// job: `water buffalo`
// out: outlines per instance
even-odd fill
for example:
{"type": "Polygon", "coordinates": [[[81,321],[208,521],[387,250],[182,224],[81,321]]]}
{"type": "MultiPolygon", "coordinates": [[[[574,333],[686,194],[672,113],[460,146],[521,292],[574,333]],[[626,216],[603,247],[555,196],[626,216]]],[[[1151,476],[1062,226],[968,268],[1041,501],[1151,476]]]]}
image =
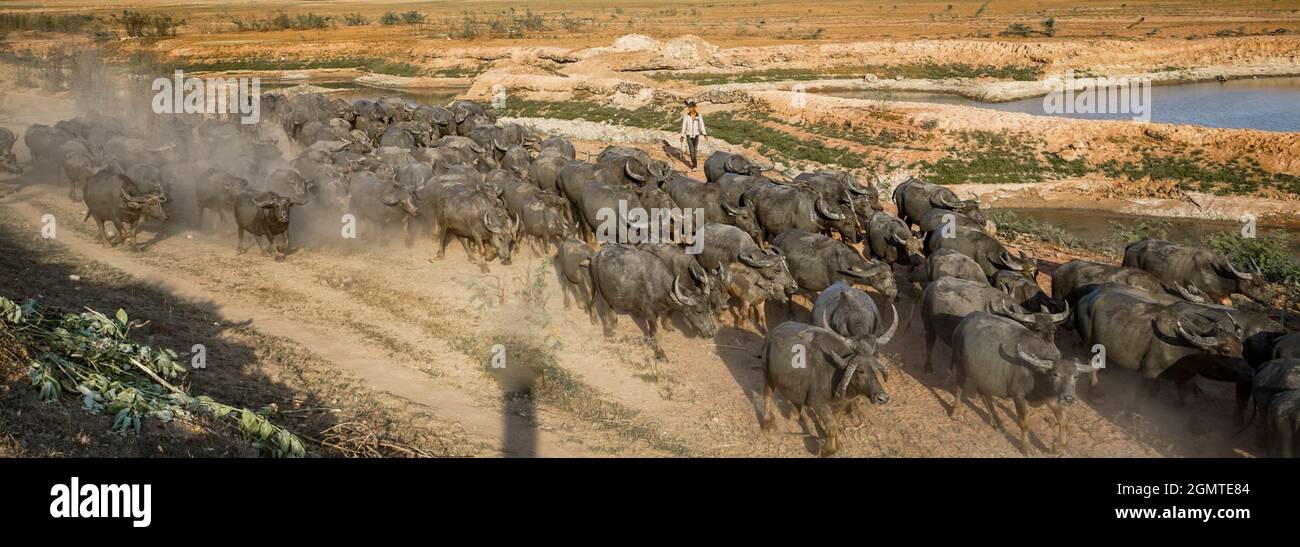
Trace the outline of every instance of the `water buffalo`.
{"type": "Polygon", "coordinates": [[[777,326],[766,335],[762,355],[765,372],[761,429],[766,433],[774,428],[777,413],[773,397],[776,391],[794,407],[794,418],[801,419],[805,407],[809,409],[826,435],[819,452],[820,457],[828,457],[838,451],[839,426],[834,414],[838,407],[845,407],[851,396],[864,395],[874,404],[887,404],[890,399],[882,384],[888,377],[887,369],[872,352],[859,349],[853,342],[828,329],[788,321],[777,326]]]}
{"type": "Polygon", "coordinates": [[[892,321],[887,329],[875,301],[866,293],[841,281],[822,291],[816,300],[812,313],[813,324],[833,331],[855,342],[858,349],[874,353],[877,349],[890,341],[898,328],[899,320],[896,306],[891,302],[892,321]]]}
{"type": "Polygon", "coordinates": [[[557,136],[553,136],[546,139],[540,144],[538,154],[540,159],[542,157],[553,156],[563,158],[569,161],[573,161],[576,157],[576,152],[573,144],[566,139],[557,136]]]}
{"type": "Polygon", "coordinates": [[[40,124],[36,124],[29,127],[24,135],[24,142],[28,148],[38,169],[56,168],[61,165],[62,158],[61,147],[65,142],[77,139],[75,135],[67,130],[40,124]]]}
{"type": "MultiPolygon", "coordinates": [[[[1081,299],[1075,312],[1075,327],[1086,347],[1101,343],[1105,349],[1107,363],[1141,373],[1146,379],[1147,389],[1153,394],[1159,387],[1158,378],[1173,380],[1180,389],[1197,375],[1237,384],[1237,417],[1239,421],[1249,392],[1252,370],[1242,357],[1242,334],[1230,315],[1210,310],[1202,305],[1186,302],[1164,304],[1151,299],[1149,293],[1117,284],[1103,284],[1081,299]]],[[[1135,395],[1132,404],[1135,408],[1139,400],[1135,395]]]]}
{"type": "Polygon", "coordinates": [[[708,272],[702,267],[697,259],[697,255],[688,254],[685,248],[677,245],[665,243],[640,243],[636,248],[652,253],[658,257],[667,265],[674,276],[687,281],[692,292],[704,295],[713,310],[721,310],[725,305],[725,292],[721,286],[721,279],[717,272],[708,272]]]}
{"type": "Polygon", "coordinates": [[[893,215],[879,211],[872,211],[864,225],[866,246],[872,256],[890,263],[908,266],[913,263],[913,256],[919,256],[921,249],[920,242],[911,232],[905,223],[893,215]]]}
{"type": "Polygon", "coordinates": [[[638,243],[642,237],[648,236],[651,223],[646,210],[634,189],[630,187],[598,183],[587,186],[582,193],[580,215],[585,234],[591,237],[590,241],[632,243],[638,243]]]}
{"type": "Polygon", "coordinates": [[[744,231],[756,242],[763,243],[763,233],[757,221],[752,204],[733,205],[723,198],[721,185],[702,182],[683,175],[677,175],[663,186],[676,205],[684,209],[703,209],[705,222],[734,226],[744,231]]]}
{"type": "Polygon", "coordinates": [[[90,154],[78,151],[67,154],[60,160],[64,176],[69,182],[69,188],[68,197],[74,200],[79,199],[78,192],[83,192],[86,185],[90,178],[105,167],[95,161],[90,154]]]}
{"type": "Polygon", "coordinates": [[[865,225],[873,212],[882,210],[877,189],[872,184],[862,184],[852,175],[846,171],[824,170],[819,170],[811,173],[801,173],[795,177],[795,181],[805,181],[815,177],[829,177],[839,182],[851,197],[853,208],[858,215],[859,222],[865,225]]]}
{"type": "Polygon", "coordinates": [[[778,184],[766,181],[757,181],[740,197],[740,204],[753,204],[758,222],[764,233],[762,240],[772,241],[776,237],[788,231],[795,230],[818,233],[833,229],[839,232],[845,241],[858,241],[859,235],[856,217],[836,210],[836,205],[826,200],[811,188],[778,184]]]}
{"type": "Polygon", "coordinates": [[[1058,453],[1065,447],[1067,440],[1066,407],[1075,401],[1076,375],[1091,373],[1092,367],[1071,359],[1064,359],[1056,346],[1044,340],[1017,321],[977,310],[959,322],[953,335],[953,351],[956,382],[955,398],[950,416],[957,418],[963,407],[963,391],[968,378],[974,381],[975,392],[983,399],[991,419],[1001,431],[1003,426],[991,397],[1011,398],[1014,403],[1020,432],[1019,442],[1022,453],[1029,454],[1028,431],[1028,405],[1051,401],[1055,402],[1053,410],[1059,427],[1053,449],[1058,453]]]}
{"type": "Polygon", "coordinates": [[[1054,271],[1052,277],[1052,297],[1058,301],[1068,302],[1076,307],[1078,300],[1100,284],[1115,283],[1143,290],[1156,295],[1170,293],[1192,302],[1203,302],[1204,298],[1194,286],[1187,287],[1177,286],[1169,287],[1151,274],[1143,270],[1131,267],[1092,262],[1076,259],[1063,264],[1054,271]]]}
{"type": "Polygon", "coordinates": [[[561,197],[549,191],[541,191],[523,201],[517,220],[521,225],[522,233],[531,236],[533,242],[540,243],[543,249],[547,249],[553,243],[558,247],[561,240],[574,232],[574,228],[568,221],[568,202],[561,197]]]}
{"type": "Polygon", "coordinates": [[[1271,352],[1271,357],[1274,359],[1288,357],[1300,358],[1300,333],[1291,333],[1278,338],[1274,342],[1271,352]]]}
{"type": "Polygon", "coordinates": [[[489,271],[487,263],[495,255],[503,265],[511,265],[511,250],[520,237],[520,226],[511,219],[497,201],[476,188],[461,186],[449,190],[434,222],[433,239],[438,248],[436,259],[442,259],[451,237],[459,237],[465,245],[471,260],[477,263],[483,272],[489,271]]]}
{"type": "Polygon", "coordinates": [[[661,162],[655,161],[645,152],[637,148],[614,146],[607,146],[597,157],[596,164],[610,167],[612,172],[621,173],[626,183],[634,185],[650,185],[658,187],[672,178],[673,174],[672,170],[661,162]]]}
{"type": "Polygon", "coordinates": [[[1267,417],[1266,438],[1269,442],[1273,455],[1277,457],[1290,458],[1294,457],[1296,446],[1296,435],[1300,430],[1300,388],[1280,393],[1272,399],[1268,409],[1267,417]]]}
{"type": "Polygon", "coordinates": [[[978,200],[962,201],[948,188],[914,179],[910,179],[894,188],[893,199],[901,219],[910,224],[918,223],[931,208],[945,209],[966,215],[982,226],[987,220],[979,210],[978,200]]]}
{"type": "Polygon", "coordinates": [[[1245,427],[1250,426],[1257,414],[1266,414],[1273,398],[1280,393],[1287,391],[1300,389],[1300,358],[1281,358],[1268,361],[1261,366],[1253,377],[1251,394],[1252,402],[1252,413],[1245,427]]]}
{"type": "Polygon", "coordinates": [[[408,246],[412,243],[410,227],[413,217],[421,212],[416,204],[416,197],[413,191],[403,187],[390,180],[386,180],[369,171],[358,171],[350,174],[348,178],[349,197],[348,202],[350,212],[356,215],[358,221],[364,221],[374,228],[380,228],[400,222],[403,227],[404,240],[408,246]]]}
{"type": "Polygon", "coordinates": [[[272,256],[276,260],[282,260],[285,252],[289,247],[288,231],[290,219],[290,209],[296,205],[304,205],[306,200],[299,201],[280,195],[273,191],[256,192],[246,191],[240,194],[234,210],[238,231],[237,255],[245,252],[244,239],[245,232],[251,234],[264,255],[272,256]],[[282,248],[276,240],[276,236],[283,236],[284,244],[282,248]],[[266,239],[267,245],[263,246],[262,238],[266,239]]]}
{"type": "Polygon", "coordinates": [[[560,172],[571,160],[559,155],[547,155],[543,154],[528,164],[527,180],[541,189],[559,193],[558,182],[560,172]]]}
{"type": "MultiPolygon", "coordinates": [[[[1006,270],[999,270],[991,281],[992,286],[1010,295],[1015,303],[1028,310],[1044,310],[1057,309],[1060,304],[1048,297],[1037,283],[1017,273],[1006,270]]],[[[1068,303],[1063,304],[1068,307],[1068,303]]]]}
{"type": "Polygon", "coordinates": [[[1212,299],[1220,301],[1232,294],[1239,293],[1262,304],[1268,304],[1274,296],[1257,264],[1252,263],[1248,271],[1239,270],[1230,261],[1220,254],[1209,249],[1150,239],[1145,239],[1129,245],[1125,250],[1123,265],[1148,271],[1169,287],[1184,287],[1195,286],[1212,299]]]}
{"type": "Polygon", "coordinates": [[[936,207],[929,209],[916,223],[921,234],[927,234],[945,229],[966,228],[992,233],[990,229],[991,223],[977,220],[964,214],[936,207]]]}
{"type": "Polygon", "coordinates": [[[210,168],[203,172],[198,178],[195,186],[198,208],[197,224],[201,229],[203,225],[203,217],[206,210],[211,209],[217,213],[219,223],[224,224],[226,212],[233,212],[239,196],[245,191],[249,189],[248,181],[216,168],[210,168]]]}
{"type": "Polygon", "coordinates": [[[104,229],[105,221],[111,221],[116,229],[115,240],[112,245],[130,240],[132,250],[139,251],[137,236],[140,223],[146,217],[165,222],[168,217],[163,207],[167,197],[158,193],[140,193],[131,179],[120,173],[110,170],[104,170],[91,177],[85,189],[84,198],[87,208],[84,220],[94,217],[98,226],[100,242],[105,246],[111,246],[104,229]]]}
{"type": "Polygon", "coordinates": [[[927,282],[932,283],[945,277],[954,277],[977,283],[984,286],[992,286],[979,264],[969,257],[957,251],[949,249],[940,249],[926,257],[926,266],[927,282]]]}
{"type": "Polygon", "coordinates": [[[1034,259],[1027,257],[1022,250],[1018,256],[1013,256],[1001,242],[983,231],[965,228],[957,228],[950,238],[942,231],[931,232],[926,241],[927,252],[933,253],[943,249],[951,249],[971,257],[978,264],[990,280],[998,270],[1012,270],[1029,279],[1035,279],[1037,274],[1037,265],[1034,259]]]}
{"type": "Polygon", "coordinates": [[[753,176],[761,175],[762,169],[739,154],[733,154],[721,151],[716,151],[705,160],[703,169],[708,182],[717,182],[725,173],[753,176]]]}
{"type": "Polygon", "coordinates": [[[21,174],[23,171],[17,160],[17,159],[11,148],[17,139],[16,135],[11,131],[0,126],[0,172],[15,174],[21,174]]]}
{"type": "Polygon", "coordinates": [[[823,235],[799,230],[790,230],[775,238],[771,243],[783,251],[791,273],[801,292],[818,293],[840,280],[868,286],[891,299],[897,295],[897,286],[890,267],[886,264],[865,259],[847,244],[823,235]]]}
{"type": "Polygon", "coordinates": [[[618,313],[631,314],[644,333],[646,342],[659,360],[665,360],[666,356],[656,338],[659,321],[668,321],[672,311],[680,312],[685,321],[702,336],[711,337],[716,333],[716,327],[712,319],[708,303],[702,295],[687,293],[681,276],[674,276],[668,266],[654,254],[625,245],[612,243],[604,246],[587,262],[594,285],[593,302],[603,305],[598,310],[606,336],[612,336],[618,313]]]}
{"type": "Polygon", "coordinates": [[[748,317],[752,319],[757,329],[765,329],[764,312],[765,302],[772,299],[783,302],[798,289],[789,269],[782,251],[774,247],[767,251],[760,248],[749,235],[737,227],[724,224],[707,223],[696,232],[697,244],[700,252],[696,260],[709,271],[717,271],[723,278],[722,284],[728,296],[735,296],[741,304],[732,310],[736,328],[742,328],[744,318],[748,317]]]}
{"type": "Polygon", "coordinates": [[[580,309],[588,309],[593,325],[596,321],[596,311],[592,305],[593,289],[589,268],[583,266],[595,253],[591,246],[570,236],[561,242],[555,259],[556,263],[556,271],[561,285],[564,308],[569,309],[570,294],[580,309]]]}
{"type": "Polygon", "coordinates": [[[1067,319],[1068,311],[1054,314],[1048,313],[1034,313],[1023,310],[1015,303],[1010,295],[990,286],[954,277],[944,277],[927,285],[922,293],[921,310],[926,339],[926,353],[925,372],[933,372],[933,349],[936,338],[942,340],[951,347],[953,343],[953,334],[960,321],[970,314],[979,311],[997,314],[1020,322],[1032,330],[1047,343],[1053,343],[1055,327],[1067,319]]]}

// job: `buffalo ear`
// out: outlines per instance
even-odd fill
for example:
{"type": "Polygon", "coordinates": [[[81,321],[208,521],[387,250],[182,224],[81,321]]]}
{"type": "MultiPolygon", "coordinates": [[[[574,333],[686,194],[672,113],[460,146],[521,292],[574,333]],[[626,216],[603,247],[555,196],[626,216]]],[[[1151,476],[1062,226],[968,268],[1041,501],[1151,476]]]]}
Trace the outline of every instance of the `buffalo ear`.
{"type": "Polygon", "coordinates": [[[1152,325],[1158,334],[1164,337],[1174,339],[1179,338],[1178,327],[1177,322],[1178,318],[1175,312],[1165,309],[1152,320],[1152,325]]]}

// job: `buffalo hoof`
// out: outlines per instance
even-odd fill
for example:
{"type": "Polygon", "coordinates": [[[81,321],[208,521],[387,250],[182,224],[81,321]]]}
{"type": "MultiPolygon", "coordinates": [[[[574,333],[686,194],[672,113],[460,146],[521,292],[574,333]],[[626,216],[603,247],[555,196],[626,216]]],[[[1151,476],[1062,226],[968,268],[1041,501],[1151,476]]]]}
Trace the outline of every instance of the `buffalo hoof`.
{"type": "Polygon", "coordinates": [[[762,433],[769,433],[773,431],[775,427],[775,418],[767,418],[760,421],[760,429],[762,433]]]}
{"type": "Polygon", "coordinates": [[[824,443],[819,451],[818,456],[824,458],[833,456],[838,450],[838,447],[828,442],[824,443]]]}

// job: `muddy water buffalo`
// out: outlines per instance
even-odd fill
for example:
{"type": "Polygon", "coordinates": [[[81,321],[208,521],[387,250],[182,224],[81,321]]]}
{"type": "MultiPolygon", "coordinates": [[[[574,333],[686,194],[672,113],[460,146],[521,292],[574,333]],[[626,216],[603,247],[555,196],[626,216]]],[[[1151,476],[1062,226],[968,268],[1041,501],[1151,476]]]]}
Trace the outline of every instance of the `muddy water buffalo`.
{"type": "Polygon", "coordinates": [[[640,243],[636,248],[653,254],[660,258],[669,268],[673,275],[687,282],[692,293],[702,294],[708,301],[712,310],[717,311],[725,306],[725,293],[721,285],[720,275],[716,272],[710,273],[702,267],[697,259],[697,255],[688,254],[685,248],[677,245],[664,243],[640,243]]]}
{"type": "Polygon", "coordinates": [[[882,210],[877,189],[873,185],[860,183],[855,176],[845,171],[825,170],[819,170],[811,173],[801,173],[795,177],[795,181],[805,181],[815,177],[829,177],[837,181],[851,197],[853,208],[858,215],[859,222],[865,225],[873,212],[882,210]]]}
{"type": "Polygon", "coordinates": [[[959,252],[949,249],[942,249],[926,256],[926,266],[927,282],[932,283],[945,277],[954,277],[977,283],[984,286],[992,286],[979,264],[969,257],[959,252]]]}
{"type": "Polygon", "coordinates": [[[673,177],[672,169],[662,162],[654,161],[646,152],[636,148],[615,146],[608,146],[597,156],[596,163],[610,167],[612,172],[621,173],[626,183],[636,185],[649,185],[660,187],[673,177]]]}
{"type": "Polygon", "coordinates": [[[559,155],[541,155],[528,165],[528,181],[542,189],[559,193],[558,182],[560,172],[571,160],[559,155]]]}
{"type": "Polygon", "coordinates": [[[772,243],[783,251],[791,273],[801,292],[819,293],[836,282],[843,280],[854,284],[865,285],[892,299],[897,295],[897,286],[890,267],[886,264],[865,259],[846,243],[823,235],[799,230],[790,230],[775,238],[772,243]]]}
{"type": "Polygon", "coordinates": [[[933,351],[935,339],[941,339],[951,347],[954,332],[958,323],[969,314],[980,311],[1001,315],[1021,322],[1033,330],[1045,341],[1051,343],[1054,339],[1055,326],[1067,320],[1068,312],[1051,313],[1031,313],[1020,308],[1008,294],[990,286],[954,277],[944,277],[927,285],[922,294],[921,311],[926,339],[926,355],[925,372],[933,372],[933,351]]]}
{"type": "Polygon", "coordinates": [[[573,161],[576,157],[576,151],[573,144],[566,139],[556,136],[552,136],[541,142],[538,153],[540,157],[546,157],[551,156],[564,158],[569,161],[573,161]]]}
{"type": "Polygon", "coordinates": [[[271,191],[256,192],[252,191],[241,192],[234,211],[239,234],[237,246],[237,254],[245,253],[244,238],[245,232],[251,234],[264,255],[272,256],[276,260],[282,260],[285,252],[289,249],[288,231],[290,220],[290,209],[296,205],[304,205],[306,201],[305,197],[299,202],[271,191]],[[276,236],[282,236],[284,243],[282,248],[276,240],[276,236]],[[263,237],[268,245],[263,245],[263,237]]]}
{"type": "Polygon", "coordinates": [[[1169,293],[1191,302],[1203,302],[1204,298],[1195,287],[1167,286],[1153,275],[1138,268],[1085,261],[1076,259],[1068,262],[1057,268],[1052,275],[1052,297],[1058,301],[1067,302],[1077,307],[1077,301],[1100,284],[1115,283],[1139,289],[1158,295],[1169,293]]]}
{"type": "Polygon", "coordinates": [[[636,243],[635,239],[648,234],[651,223],[647,211],[633,188],[626,186],[620,186],[597,183],[590,185],[583,190],[581,215],[584,234],[591,236],[592,241],[609,242],[636,243]]]}
{"type": "Polygon", "coordinates": [[[556,263],[556,271],[561,285],[564,308],[568,309],[570,297],[577,303],[580,309],[588,310],[592,324],[596,323],[596,312],[592,305],[593,289],[589,268],[582,266],[596,253],[589,245],[570,236],[561,242],[555,259],[556,263]]]}
{"type": "MultiPolygon", "coordinates": [[[[1205,306],[1187,302],[1164,304],[1150,298],[1149,293],[1117,284],[1103,284],[1081,299],[1075,313],[1075,327],[1087,348],[1100,343],[1105,348],[1107,364],[1139,372],[1146,378],[1147,389],[1153,394],[1159,387],[1158,378],[1173,380],[1181,389],[1197,375],[1237,384],[1239,419],[1249,392],[1252,370],[1242,357],[1242,333],[1229,314],[1208,310],[1205,306]]],[[[1132,405],[1136,406],[1139,400],[1135,395],[1132,405]]]]}
{"type": "Polygon", "coordinates": [[[762,242],[763,233],[757,221],[752,204],[735,205],[727,202],[722,196],[722,187],[718,184],[705,183],[682,175],[674,177],[664,185],[664,189],[678,206],[685,209],[703,209],[705,222],[734,226],[744,231],[756,242],[762,242]]]}
{"type": "Polygon", "coordinates": [[[516,220],[521,224],[522,234],[530,236],[533,243],[540,243],[543,250],[548,249],[551,244],[559,245],[561,240],[576,231],[568,221],[568,201],[549,191],[540,191],[539,193],[524,200],[516,220]]]}
{"type": "Polygon", "coordinates": [[[83,191],[90,178],[105,167],[96,161],[87,153],[77,151],[67,154],[61,159],[61,165],[64,176],[69,181],[69,188],[68,197],[74,200],[79,199],[78,193],[83,191]]]}
{"type": "Polygon", "coordinates": [[[725,174],[729,173],[752,176],[761,175],[762,169],[743,156],[721,151],[716,151],[707,158],[704,163],[704,170],[707,182],[716,182],[725,174]]]}
{"type": "Polygon", "coordinates": [[[955,399],[950,415],[957,418],[963,407],[963,392],[968,378],[974,381],[974,390],[983,399],[992,420],[1001,431],[1003,426],[991,397],[1011,398],[1014,403],[1020,432],[1020,450],[1029,454],[1028,431],[1028,405],[1051,401],[1055,402],[1053,410],[1059,427],[1053,449],[1058,453],[1065,447],[1067,440],[1066,408],[1075,401],[1076,375],[1090,373],[1092,368],[1073,359],[1063,359],[1057,347],[1045,341],[1017,321],[984,312],[974,312],[962,320],[955,329],[953,348],[956,383],[955,399]]]}
{"type": "Polygon", "coordinates": [[[24,135],[24,142],[28,148],[38,169],[58,168],[62,160],[61,146],[66,142],[74,140],[78,138],[71,132],[51,126],[37,124],[29,127],[24,135]]]}
{"type": "Polygon", "coordinates": [[[919,256],[921,249],[921,243],[911,232],[903,221],[892,215],[879,211],[872,211],[864,224],[866,247],[870,252],[872,256],[890,263],[907,266],[913,264],[913,256],[919,256]]]}
{"type": "Polygon", "coordinates": [[[436,259],[443,259],[446,247],[452,236],[459,237],[465,245],[471,260],[477,263],[483,272],[489,271],[487,262],[495,256],[504,265],[511,265],[511,252],[520,235],[520,228],[508,215],[497,201],[475,188],[462,186],[450,189],[437,215],[433,230],[433,239],[438,248],[436,259]]]}
{"type": "Polygon", "coordinates": [[[762,356],[765,372],[761,429],[766,433],[774,429],[777,412],[772,393],[777,392],[794,407],[793,417],[799,420],[803,415],[804,408],[808,408],[827,435],[818,453],[827,458],[837,452],[840,429],[834,413],[848,404],[851,397],[863,394],[874,404],[887,404],[890,399],[883,386],[888,377],[887,369],[872,352],[859,349],[854,342],[827,329],[795,322],[783,322],[766,335],[762,356]]]}
{"type": "Polygon", "coordinates": [[[813,324],[833,331],[856,342],[858,348],[874,353],[877,349],[890,341],[896,332],[899,321],[897,310],[891,301],[892,321],[887,329],[878,308],[874,301],[868,294],[841,281],[825,289],[818,297],[813,307],[812,316],[813,324]]]}
{"type": "Polygon", "coordinates": [[[248,181],[216,168],[212,168],[203,172],[196,181],[196,193],[198,209],[197,225],[202,228],[203,224],[203,217],[206,210],[210,209],[215,211],[218,216],[218,222],[224,224],[226,212],[233,212],[239,196],[245,191],[249,189],[248,181]]]}
{"type": "Polygon", "coordinates": [[[505,148],[499,162],[499,167],[511,172],[522,179],[528,179],[531,160],[529,152],[525,147],[518,145],[510,145],[505,148]]]}
{"type": "Polygon", "coordinates": [[[165,222],[168,218],[163,206],[167,196],[157,193],[140,193],[132,180],[126,176],[111,170],[105,170],[91,177],[87,184],[84,194],[87,211],[84,220],[94,217],[98,227],[100,240],[105,247],[110,245],[103,226],[106,221],[112,222],[116,231],[114,245],[125,241],[129,238],[133,252],[139,250],[137,238],[140,223],[146,217],[165,222]]]}
{"type": "Polygon", "coordinates": [[[893,199],[901,219],[910,224],[918,223],[931,208],[945,209],[966,215],[981,225],[988,221],[979,210],[979,204],[977,200],[964,201],[959,199],[956,194],[946,187],[921,181],[917,179],[910,179],[894,188],[893,199]]]}
{"type": "Polygon", "coordinates": [[[764,311],[766,301],[773,300],[783,302],[798,289],[782,251],[775,247],[765,251],[759,248],[752,238],[738,227],[722,224],[704,224],[696,235],[700,251],[697,260],[709,271],[718,271],[723,278],[722,284],[726,292],[726,297],[735,296],[741,304],[732,310],[736,328],[743,328],[744,318],[750,318],[757,329],[765,329],[764,311]]]}
{"type": "Polygon", "coordinates": [[[957,228],[953,234],[945,234],[942,230],[931,233],[926,241],[927,252],[933,253],[943,249],[954,250],[973,258],[990,280],[1000,270],[1012,270],[1029,279],[1035,279],[1037,274],[1037,263],[1021,251],[1018,256],[1013,256],[1001,242],[983,231],[965,228],[957,228]]]}
{"type": "Polygon", "coordinates": [[[268,176],[265,185],[265,189],[294,201],[296,206],[300,206],[306,203],[315,189],[314,183],[292,169],[282,168],[274,171],[268,176]]]}
{"type": "MultiPolygon", "coordinates": [[[[390,180],[383,179],[368,171],[358,171],[350,174],[348,181],[349,195],[348,200],[349,212],[355,214],[359,221],[365,221],[377,234],[384,227],[400,222],[403,227],[404,239],[409,246],[412,242],[410,227],[412,220],[420,211],[416,204],[416,197],[414,193],[390,180]]],[[[358,237],[368,237],[369,229],[358,226],[358,237]]]]}
{"type": "Polygon", "coordinates": [[[16,135],[11,131],[0,126],[0,172],[15,174],[21,174],[23,171],[17,160],[17,159],[11,148],[17,139],[16,135]]]}
{"type": "Polygon", "coordinates": [[[1159,240],[1145,239],[1126,246],[1123,265],[1148,271],[1170,287],[1196,287],[1210,298],[1217,301],[1225,299],[1232,294],[1239,293],[1262,304],[1269,304],[1274,295],[1257,264],[1252,263],[1247,270],[1240,270],[1221,254],[1205,248],[1178,244],[1159,240]]]}
{"type": "Polygon", "coordinates": [[[1282,392],[1300,389],[1300,359],[1294,358],[1282,358],[1268,361],[1261,366],[1252,379],[1252,414],[1246,424],[1247,428],[1259,414],[1266,414],[1273,398],[1282,392]]]}
{"type": "Polygon", "coordinates": [[[753,204],[757,219],[764,233],[764,240],[769,241],[787,231],[796,230],[818,233],[830,230],[838,231],[845,241],[858,241],[859,233],[856,217],[850,213],[840,212],[835,204],[826,200],[815,191],[808,187],[784,185],[761,180],[756,182],[741,196],[740,204],[753,204]]]}
{"type": "Polygon", "coordinates": [[[602,305],[598,310],[606,336],[612,336],[618,313],[626,313],[632,316],[644,333],[646,342],[654,352],[657,359],[665,360],[666,356],[659,344],[656,336],[660,320],[667,322],[672,312],[679,312],[689,325],[702,336],[711,337],[717,332],[708,303],[702,294],[687,293],[686,283],[680,276],[674,276],[668,266],[654,254],[621,244],[606,244],[588,262],[594,286],[593,302],[602,305]]]}

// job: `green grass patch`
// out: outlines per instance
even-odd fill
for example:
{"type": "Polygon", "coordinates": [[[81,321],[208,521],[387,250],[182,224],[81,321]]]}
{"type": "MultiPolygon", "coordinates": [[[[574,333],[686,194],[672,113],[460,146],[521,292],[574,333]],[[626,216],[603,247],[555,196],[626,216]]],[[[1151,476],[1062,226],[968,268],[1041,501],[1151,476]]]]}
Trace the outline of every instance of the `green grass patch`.
{"type": "Polygon", "coordinates": [[[1036,153],[1037,143],[1027,138],[1010,134],[985,131],[971,131],[960,134],[963,144],[958,150],[952,150],[944,157],[934,162],[924,161],[918,162],[916,166],[922,170],[931,182],[942,184],[980,183],[984,184],[1040,182],[1049,179],[1083,176],[1089,169],[1087,163],[1081,158],[1067,160],[1054,153],[1036,153]]]}
{"type": "Polygon", "coordinates": [[[1230,163],[1210,164],[1198,158],[1200,154],[1195,151],[1188,155],[1166,155],[1140,154],[1137,160],[1120,162],[1112,159],[1098,166],[1107,177],[1117,178],[1123,177],[1133,180],[1149,177],[1156,180],[1173,180],[1179,182],[1179,187],[1188,190],[1211,192],[1221,195],[1234,194],[1251,194],[1265,188],[1272,188],[1291,194],[1300,194],[1300,176],[1265,171],[1254,158],[1239,158],[1230,163]]]}
{"type": "Polygon", "coordinates": [[[1294,284],[1300,282],[1300,264],[1290,243],[1286,238],[1275,235],[1253,238],[1245,238],[1235,232],[1219,232],[1205,238],[1206,244],[1237,264],[1247,264],[1253,259],[1259,266],[1268,282],[1294,284]]]}
{"type": "Polygon", "coordinates": [[[1054,224],[1026,217],[1022,217],[1010,211],[1002,210],[990,211],[989,217],[996,223],[999,234],[1004,234],[1012,237],[1021,236],[1066,246],[1079,247],[1085,246],[1084,242],[1063,228],[1054,224]]]}

